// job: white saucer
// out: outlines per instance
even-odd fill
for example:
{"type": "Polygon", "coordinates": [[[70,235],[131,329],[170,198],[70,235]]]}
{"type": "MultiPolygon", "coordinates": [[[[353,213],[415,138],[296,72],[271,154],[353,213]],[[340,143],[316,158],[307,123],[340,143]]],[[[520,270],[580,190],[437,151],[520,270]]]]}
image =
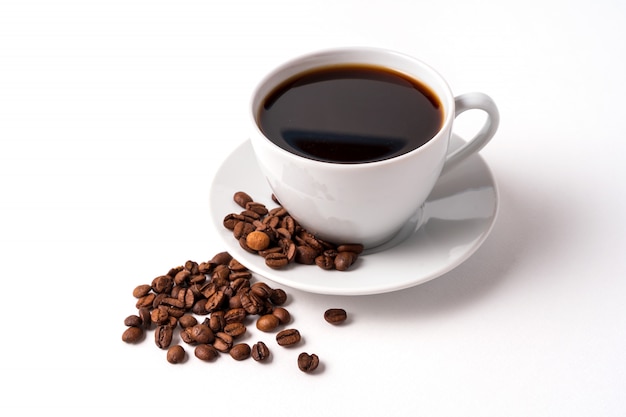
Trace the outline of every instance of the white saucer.
{"type": "MultiPolygon", "coordinates": [[[[244,210],[233,201],[234,192],[245,191],[256,201],[263,203],[269,208],[277,206],[271,201],[271,191],[257,165],[250,142],[246,141],[233,151],[218,170],[210,190],[210,209],[213,225],[226,246],[228,252],[253,272],[278,284],[314,293],[340,295],[363,295],[390,292],[414,286],[440,276],[456,267],[469,258],[485,240],[494,225],[498,208],[498,194],[494,179],[484,160],[477,153],[438,181],[423,208],[419,229],[415,230],[415,223],[408,226],[381,251],[375,251],[361,255],[355,265],[347,271],[326,271],[314,265],[293,264],[285,269],[275,270],[266,266],[263,258],[243,250],[230,231],[223,227],[223,218],[230,213],[237,213],[244,210]]],[[[454,135],[450,146],[456,147],[464,142],[454,135]]]]}

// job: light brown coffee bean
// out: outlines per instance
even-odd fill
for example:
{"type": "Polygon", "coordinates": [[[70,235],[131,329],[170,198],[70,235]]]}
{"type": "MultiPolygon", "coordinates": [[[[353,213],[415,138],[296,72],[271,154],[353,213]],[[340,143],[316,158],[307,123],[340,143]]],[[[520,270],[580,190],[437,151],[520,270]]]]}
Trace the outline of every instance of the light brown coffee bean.
{"type": "Polygon", "coordinates": [[[303,351],[298,357],[297,363],[300,370],[306,373],[313,372],[318,367],[319,363],[319,357],[315,354],[309,354],[303,351]]]}
{"type": "Polygon", "coordinates": [[[152,289],[151,285],[144,284],[136,287],[133,291],[133,296],[138,299],[147,295],[152,289]]]}
{"type": "Polygon", "coordinates": [[[232,346],[229,352],[232,358],[239,361],[244,360],[249,358],[251,354],[251,349],[249,345],[245,343],[240,343],[232,346]]]}
{"type": "Polygon", "coordinates": [[[347,314],[344,309],[336,308],[332,308],[325,311],[324,315],[324,319],[329,323],[334,324],[339,324],[343,322],[347,319],[347,314]]]}
{"type": "Polygon", "coordinates": [[[143,338],[144,332],[142,328],[133,326],[128,328],[123,332],[122,336],[122,340],[127,343],[136,343],[140,342],[143,338]]]}
{"type": "Polygon", "coordinates": [[[272,314],[267,314],[258,318],[256,324],[256,328],[264,332],[270,332],[277,328],[280,323],[280,321],[278,317],[272,314]]]}
{"type": "Polygon", "coordinates": [[[286,324],[290,322],[291,318],[291,316],[288,310],[282,307],[275,307],[272,312],[271,314],[272,314],[277,317],[281,325],[282,324],[286,324]]]}
{"type": "Polygon", "coordinates": [[[183,362],[186,356],[186,355],[185,351],[183,347],[179,345],[174,345],[176,346],[173,346],[168,349],[166,357],[167,357],[167,361],[173,364],[177,364],[183,362]]]}
{"type": "Polygon", "coordinates": [[[281,346],[289,346],[297,344],[301,339],[301,335],[297,329],[286,329],[281,331],[276,335],[276,339],[277,343],[281,346]]]}

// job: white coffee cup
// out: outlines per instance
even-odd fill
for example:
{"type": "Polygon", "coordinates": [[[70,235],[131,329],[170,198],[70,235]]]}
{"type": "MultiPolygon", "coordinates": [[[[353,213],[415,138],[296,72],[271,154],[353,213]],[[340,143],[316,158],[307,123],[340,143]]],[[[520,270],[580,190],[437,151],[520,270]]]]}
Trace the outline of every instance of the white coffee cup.
{"type": "Polygon", "coordinates": [[[272,191],[282,205],[302,226],[322,239],[335,243],[361,243],[370,250],[388,241],[419,211],[440,176],[483,147],[495,135],[499,122],[499,114],[493,99],[482,93],[470,93],[455,97],[444,79],[428,65],[407,55],[384,49],[358,47],[326,50],[296,58],[275,69],[262,80],[253,93],[250,111],[251,134],[250,139],[259,165],[272,191]],[[277,87],[292,77],[305,72],[340,64],[361,64],[388,68],[401,73],[426,85],[439,99],[443,108],[443,121],[441,129],[425,144],[407,153],[380,161],[348,164],[319,161],[299,156],[273,143],[260,128],[259,113],[266,97],[277,87]],[[487,118],[479,132],[463,146],[451,153],[448,149],[454,120],[460,113],[476,108],[487,113],[487,118]]]}

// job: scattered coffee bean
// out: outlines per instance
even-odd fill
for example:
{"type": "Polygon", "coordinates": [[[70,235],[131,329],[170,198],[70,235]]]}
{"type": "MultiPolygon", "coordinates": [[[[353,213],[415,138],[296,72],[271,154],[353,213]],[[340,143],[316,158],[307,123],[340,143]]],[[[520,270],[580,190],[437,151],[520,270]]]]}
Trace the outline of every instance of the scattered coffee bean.
{"type": "Polygon", "coordinates": [[[177,364],[183,362],[185,358],[186,354],[184,349],[183,347],[179,345],[175,345],[175,346],[170,347],[167,352],[167,361],[173,364],[177,364]]]}
{"type": "Polygon", "coordinates": [[[319,363],[319,357],[315,354],[309,354],[303,351],[298,357],[297,363],[300,370],[307,373],[313,372],[318,367],[319,363]]]}
{"type": "Polygon", "coordinates": [[[267,314],[258,318],[256,324],[256,328],[264,332],[270,332],[277,328],[280,323],[279,318],[275,315],[271,314],[267,314]]]}
{"type": "Polygon", "coordinates": [[[219,352],[210,344],[200,344],[195,347],[194,352],[195,356],[199,359],[205,361],[210,361],[214,360],[219,356],[219,352]]]}
{"type": "Polygon", "coordinates": [[[245,343],[238,343],[240,344],[233,345],[229,352],[232,358],[239,361],[247,359],[251,356],[251,349],[249,345],[245,343]]]}
{"type": "Polygon", "coordinates": [[[271,314],[272,314],[278,318],[280,324],[286,324],[290,322],[291,318],[291,316],[288,310],[282,307],[275,307],[272,312],[271,314]]]}
{"type": "Polygon", "coordinates": [[[143,322],[141,318],[137,315],[129,315],[124,321],[124,325],[130,327],[141,327],[143,326],[143,322]]]}
{"type": "Polygon", "coordinates": [[[251,355],[255,361],[264,361],[268,359],[270,354],[269,348],[268,348],[264,342],[260,341],[259,341],[252,346],[251,351],[251,355]]]}
{"type": "Polygon", "coordinates": [[[329,323],[334,324],[339,324],[343,322],[347,319],[347,314],[344,309],[336,308],[332,308],[325,311],[324,315],[324,319],[329,323]]]}
{"type": "Polygon", "coordinates": [[[301,335],[297,329],[286,329],[281,331],[276,335],[276,339],[277,343],[281,346],[290,346],[298,343],[301,339],[301,335]]]}
{"type": "Polygon", "coordinates": [[[172,328],[168,325],[161,325],[156,328],[155,333],[155,343],[159,348],[163,349],[167,349],[170,345],[172,341],[173,335],[172,328]]]}
{"type": "Polygon", "coordinates": [[[134,327],[129,327],[123,332],[122,336],[122,340],[127,343],[137,343],[141,341],[144,333],[142,328],[132,326],[134,327]]]}

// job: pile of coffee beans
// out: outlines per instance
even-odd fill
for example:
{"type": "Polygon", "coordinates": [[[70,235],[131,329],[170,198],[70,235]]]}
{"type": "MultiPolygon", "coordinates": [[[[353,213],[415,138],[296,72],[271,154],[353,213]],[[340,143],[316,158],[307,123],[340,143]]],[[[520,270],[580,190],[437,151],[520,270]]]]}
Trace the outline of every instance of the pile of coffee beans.
{"type": "Polygon", "coordinates": [[[246,192],[240,191],[234,194],[233,199],[243,210],[239,212],[227,214],[223,221],[224,227],[233,232],[234,238],[238,240],[241,247],[245,250],[263,257],[267,266],[276,269],[281,269],[293,263],[309,265],[316,265],[323,269],[345,271],[353,265],[363,250],[363,245],[357,243],[339,244],[330,243],[320,239],[300,226],[296,220],[282,206],[273,194],[271,199],[279,206],[269,210],[264,204],[255,201],[246,192]]]}
{"type": "MultiPolygon", "coordinates": [[[[251,345],[237,340],[246,333],[251,320],[256,322],[256,329],[266,333],[277,331],[275,341],[278,346],[297,346],[301,341],[301,334],[296,328],[285,328],[291,321],[291,314],[283,306],[287,300],[286,292],[260,281],[255,281],[251,272],[227,252],[221,252],[206,262],[198,263],[189,260],[183,265],[170,269],[166,274],[158,276],[149,283],[138,285],[133,291],[136,303],[137,314],[130,315],[124,321],[126,328],[122,335],[122,341],[129,343],[139,343],[146,339],[147,334],[152,331],[155,345],[159,348],[167,351],[166,357],[168,362],[176,364],[186,361],[187,354],[183,344],[193,348],[195,357],[203,361],[213,361],[223,354],[228,354],[238,362],[250,358],[260,362],[267,360],[271,354],[269,347],[262,340],[251,345]]],[[[302,352],[297,361],[299,369],[305,372],[312,372],[318,367],[319,357],[302,352]]],[[[337,324],[345,319],[346,314],[327,313],[331,311],[344,311],[339,309],[329,309],[324,316],[327,321],[337,324]]]]}

